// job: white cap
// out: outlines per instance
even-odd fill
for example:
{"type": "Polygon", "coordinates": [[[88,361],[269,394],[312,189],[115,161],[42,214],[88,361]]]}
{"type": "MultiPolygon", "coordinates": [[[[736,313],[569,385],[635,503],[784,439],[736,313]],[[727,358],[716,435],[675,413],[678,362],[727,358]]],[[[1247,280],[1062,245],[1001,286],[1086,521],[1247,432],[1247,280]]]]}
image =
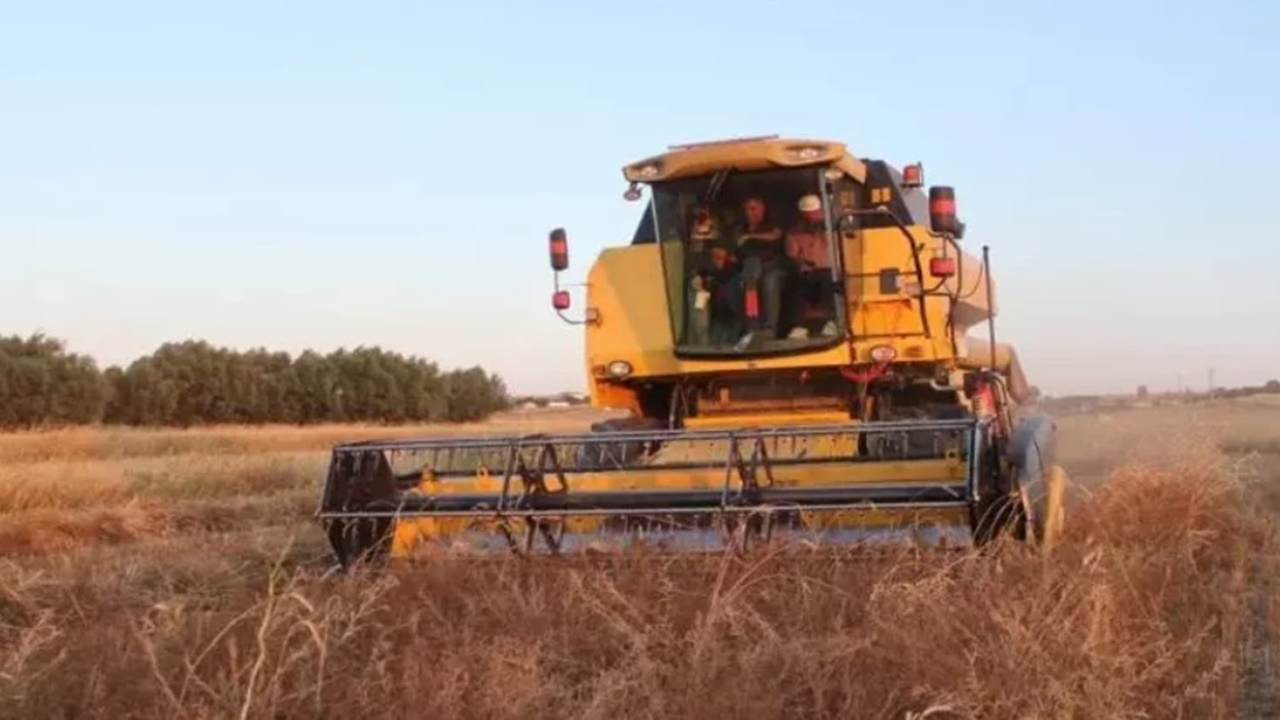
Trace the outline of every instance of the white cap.
{"type": "Polygon", "coordinates": [[[811,212],[818,211],[821,207],[821,202],[817,195],[813,194],[808,194],[801,197],[798,203],[799,210],[803,212],[811,212]]]}

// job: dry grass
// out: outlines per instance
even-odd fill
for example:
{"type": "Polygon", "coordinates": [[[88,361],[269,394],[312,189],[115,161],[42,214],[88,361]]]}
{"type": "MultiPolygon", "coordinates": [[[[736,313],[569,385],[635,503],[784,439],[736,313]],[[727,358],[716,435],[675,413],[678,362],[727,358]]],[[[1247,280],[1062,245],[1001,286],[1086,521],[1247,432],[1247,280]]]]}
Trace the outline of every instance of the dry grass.
{"type": "MultiPolygon", "coordinates": [[[[1275,548],[1258,497],[1264,478],[1214,450],[1218,438],[1201,427],[1189,431],[1210,439],[1151,463],[1088,441],[1102,421],[1063,421],[1075,465],[1110,476],[1079,497],[1066,541],[1046,557],[1007,547],[987,556],[918,554],[911,551],[784,556],[776,552],[722,559],[602,558],[464,563],[436,560],[379,574],[325,581],[323,545],[306,517],[314,501],[302,452],[310,441],[322,466],[324,443],[293,432],[228,435],[263,443],[251,458],[186,444],[190,464],[152,457],[126,463],[127,453],[103,449],[44,461],[85,468],[94,502],[80,502],[30,455],[23,456],[42,491],[0,494],[0,550],[12,558],[0,570],[0,717],[220,718],[225,717],[664,717],[1179,717],[1212,718],[1236,715],[1250,631],[1251,590],[1280,603],[1270,580],[1275,548]],[[242,480],[239,475],[277,455],[293,470],[267,480],[242,480]],[[5,527],[56,527],[67,542],[21,540],[5,527]],[[150,485],[128,473],[153,462],[150,485]]],[[[5,443],[1,454],[32,440],[5,443]]],[[[1157,437],[1171,429],[1153,421],[1157,437]]]]}
{"type": "Polygon", "coordinates": [[[0,465],[0,514],[42,509],[71,510],[121,504],[146,499],[169,501],[206,500],[315,488],[325,469],[326,458],[322,453],[279,452],[258,455],[226,456],[198,454],[117,460],[53,460],[42,462],[0,465]]]}
{"type": "Polygon", "coordinates": [[[257,426],[228,426],[174,430],[154,430],[130,428],[79,428],[67,430],[0,435],[0,463],[147,458],[193,454],[214,455],[236,455],[286,452],[325,451],[337,443],[382,438],[399,438],[424,435],[543,432],[580,429],[601,416],[586,409],[571,408],[533,413],[519,412],[503,413],[483,422],[465,424],[381,427],[373,425],[257,426]]]}
{"type": "Polygon", "coordinates": [[[202,539],[199,534],[232,532],[298,524],[311,518],[316,506],[316,499],[312,493],[293,493],[267,496],[252,496],[215,502],[178,502],[136,501],[117,506],[71,511],[37,510],[0,517],[0,556],[21,557],[68,551],[89,547],[130,543],[152,538],[189,535],[188,541],[197,545],[202,539]]]}

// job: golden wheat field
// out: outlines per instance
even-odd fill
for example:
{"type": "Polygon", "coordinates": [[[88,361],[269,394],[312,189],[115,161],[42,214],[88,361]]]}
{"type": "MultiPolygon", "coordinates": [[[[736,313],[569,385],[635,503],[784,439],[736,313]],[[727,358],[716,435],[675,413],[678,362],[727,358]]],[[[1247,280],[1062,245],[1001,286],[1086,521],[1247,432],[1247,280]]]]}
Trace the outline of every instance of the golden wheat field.
{"type": "Polygon", "coordinates": [[[1044,556],[1011,547],[989,555],[939,555],[907,549],[833,555],[660,559],[650,557],[426,562],[373,574],[324,579],[330,560],[312,518],[329,446],[343,440],[414,434],[582,429],[594,418],[584,410],[511,413],[479,426],[439,428],[234,428],[182,431],[84,430],[0,436],[0,718],[774,718],[1202,718],[1275,716],[1280,598],[1272,520],[1280,505],[1280,403],[1234,401],[1060,417],[1063,459],[1074,480],[1067,539],[1044,556]]]}

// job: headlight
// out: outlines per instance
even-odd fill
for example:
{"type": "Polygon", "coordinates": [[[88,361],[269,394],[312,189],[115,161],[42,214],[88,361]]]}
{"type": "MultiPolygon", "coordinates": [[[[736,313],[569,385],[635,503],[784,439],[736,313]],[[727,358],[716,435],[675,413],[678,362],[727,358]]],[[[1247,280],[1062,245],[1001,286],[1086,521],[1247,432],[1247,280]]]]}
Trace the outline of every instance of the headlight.
{"type": "Polygon", "coordinates": [[[817,146],[793,146],[786,149],[786,152],[791,158],[802,161],[812,161],[822,156],[825,152],[826,148],[817,146]]]}
{"type": "Polygon", "coordinates": [[[607,367],[607,371],[610,376],[619,379],[627,377],[631,374],[633,369],[630,362],[620,360],[611,362],[607,367]]]}
{"type": "Polygon", "coordinates": [[[869,353],[872,360],[878,363],[886,363],[892,361],[897,355],[895,348],[887,345],[880,345],[872,348],[869,353]]]}

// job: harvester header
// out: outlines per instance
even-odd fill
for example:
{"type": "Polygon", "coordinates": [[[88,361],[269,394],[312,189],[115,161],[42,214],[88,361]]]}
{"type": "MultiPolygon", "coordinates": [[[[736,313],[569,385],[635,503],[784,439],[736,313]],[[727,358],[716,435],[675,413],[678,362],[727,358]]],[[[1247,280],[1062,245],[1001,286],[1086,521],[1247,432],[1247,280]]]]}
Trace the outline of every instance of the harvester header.
{"type": "Polygon", "coordinates": [[[771,537],[776,528],[863,538],[853,526],[948,527],[979,543],[1007,531],[1026,539],[1049,540],[1058,530],[1064,474],[1053,463],[1053,422],[1022,407],[1031,395],[1014,350],[995,338],[995,288],[986,247],[979,257],[962,248],[965,230],[951,185],[925,186],[923,167],[855,156],[843,142],[763,136],[680,145],[623,166],[626,201],[642,204],[630,241],[601,250],[587,269],[582,313],[571,317],[573,301],[560,276],[569,268],[569,234],[559,227],[548,236],[554,311],[585,334],[585,375],[593,407],[616,414],[579,435],[452,439],[347,445],[336,447],[319,514],[343,563],[368,553],[406,555],[426,542],[496,536],[515,548],[559,551],[599,540],[689,533],[705,541],[711,528],[771,537]]]}

